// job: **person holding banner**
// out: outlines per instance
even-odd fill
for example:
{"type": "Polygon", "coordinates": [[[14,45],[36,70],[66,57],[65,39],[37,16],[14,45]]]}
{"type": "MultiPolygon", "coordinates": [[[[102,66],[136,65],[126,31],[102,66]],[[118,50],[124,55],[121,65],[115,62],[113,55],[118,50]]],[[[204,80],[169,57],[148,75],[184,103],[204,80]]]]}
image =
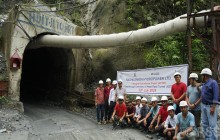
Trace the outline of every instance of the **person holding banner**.
{"type": "Polygon", "coordinates": [[[180,109],[179,104],[182,100],[186,100],[185,99],[187,89],[187,87],[185,83],[181,82],[181,74],[179,72],[175,72],[174,76],[176,83],[172,85],[171,90],[171,96],[173,100],[174,104],[175,108],[176,106],[175,114],[176,114],[180,113],[180,109]]]}
{"type": "Polygon", "coordinates": [[[119,96],[123,96],[124,98],[124,103],[126,103],[126,90],[123,86],[122,88],[122,82],[123,82],[120,78],[118,81],[118,88],[116,90],[116,95],[115,93],[116,97],[116,99],[117,101],[119,96]]]}

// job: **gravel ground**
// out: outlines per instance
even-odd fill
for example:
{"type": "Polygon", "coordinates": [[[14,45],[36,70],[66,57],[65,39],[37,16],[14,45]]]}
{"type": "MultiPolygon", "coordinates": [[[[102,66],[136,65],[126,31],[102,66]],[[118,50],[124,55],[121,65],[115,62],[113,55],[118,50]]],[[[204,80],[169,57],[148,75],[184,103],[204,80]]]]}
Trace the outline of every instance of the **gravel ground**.
{"type": "MultiPolygon", "coordinates": [[[[136,129],[129,128],[112,130],[112,124],[102,125],[98,125],[96,119],[96,107],[75,107],[70,111],[65,109],[61,107],[58,107],[52,103],[45,103],[41,105],[26,105],[26,113],[22,114],[15,110],[11,110],[3,108],[0,109],[0,140],[4,140],[8,139],[15,140],[41,140],[58,139],[62,139],[62,138],[67,140],[72,139],[72,135],[77,139],[86,139],[85,137],[89,134],[93,136],[88,139],[97,139],[106,137],[107,133],[110,137],[124,140],[147,139],[145,134],[136,129]],[[97,135],[97,130],[106,134],[101,136],[97,135]]],[[[220,124],[220,121],[218,121],[218,129],[220,124]]],[[[154,135],[151,135],[156,139],[158,138],[154,135]]],[[[217,133],[220,134],[220,128],[217,133]]]]}

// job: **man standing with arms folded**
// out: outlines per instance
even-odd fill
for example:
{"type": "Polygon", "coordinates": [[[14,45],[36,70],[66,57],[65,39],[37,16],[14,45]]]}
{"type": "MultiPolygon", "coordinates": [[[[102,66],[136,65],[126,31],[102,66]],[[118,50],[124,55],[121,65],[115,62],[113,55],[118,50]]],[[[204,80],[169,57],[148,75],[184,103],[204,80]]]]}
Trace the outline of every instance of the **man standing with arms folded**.
{"type": "Polygon", "coordinates": [[[111,80],[112,79],[108,78],[106,80],[106,85],[104,89],[104,93],[105,107],[105,119],[104,124],[109,123],[111,118],[110,109],[109,111],[110,107],[108,101],[111,88],[112,90],[111,80]]]}
{"type": "Polygon", "coordinates": [[[180,101],[185,100],[185,98],[187,87],[185,83],[181,82],[181,74],[179,72],[175,72],[174,76],[176,83],[172,85],[171,90],[171,96],[176,107],[175,114],[181,113],[180,112],[180,110],[179,105],[180,101]]]}
{"type": "Polygon", "coordinates": [[[189,109],[190,112],[194,115],[195,119],[195,123],[197,128],[200,126],[201,118],[201,104],[200,106],[201,98],[201,89],[199,87],[198,83],[195,81],[198,79],[198,75],[195,73],[191,73],[189,77],[190,83],[190,84],[187,88],[186,99],[189,109]]]}
{"type": "Polygon", "coordinates": [[[95,91],[95,103],[97,114],[97,120],[98,124],[101,124],[103,122],[104,108],[104,93],[103,82],[101,79],[99,82],[99,87],[97,87],[97,89],[95,91]],[[101,119],[100,116],[100,112],[101,114],[101,119]]]}
{"type": "Polygon", "coordinates": [[[201,108],[202,113],[201,117],[202,119],[203,133],[205,136],[205,140],[218,140],[217,127],[218,106],[219,90],[219,88],[217,82],[211,78],[212,74],[212,72],[209,68],[205,68],[201,71],[202,79],[204,83],[202,86],[202,95],[201,93],[202,101],[202,110],[201,108]]]}

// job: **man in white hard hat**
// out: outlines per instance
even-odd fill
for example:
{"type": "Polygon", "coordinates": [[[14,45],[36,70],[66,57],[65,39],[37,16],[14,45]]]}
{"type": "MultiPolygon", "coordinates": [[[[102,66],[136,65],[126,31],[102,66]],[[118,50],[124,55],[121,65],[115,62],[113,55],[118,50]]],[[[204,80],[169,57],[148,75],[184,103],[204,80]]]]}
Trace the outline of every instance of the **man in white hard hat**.
{"type": "Polygon", "coordinates": [[[104,89],[104,93],[105,107],[105,116],[104,114],[105,118],[104,116],[105,119],[104,124],[109,123],[111,118],[110,109],[109,103],[108,102],[110,91],[113,87],[112,87],[111,83],[111,79],[109,78],[107,78],[106,81],[106,85],[104,89]]]}
{"type": "Polygon", "coordinates": [[[195,119],[196,128],[197,127],[201,126],[200,125],[201,119],[201,104],[200,106],[201,98],[201,91],[200,84],[199,84],[195,81],[198,79],[198,75],[195,73],[191,73],[189,76],[189,80],[190,84],[187,88],[186,99],[189,109],[190,112],[194,115],[195,119]]]}
{"type": "Polygon", "coordinates": [[[122,79],[119,79],[118,82],[118,88],[116,90],[116,100],[119,96],[123,96],[124,98],[125,103],[126,101],[126,89],[122,86],[123,82],[122,79]]]}
{"type": "Polygon", "coordinates": [[[179,105],[180,101],[185,100],[186,90],[187,92],[187,87],[185,83],[181,82],[181,74],[179,72],[176,72],[175,71],[174,76],[176,83],[172,85],[171,90],[171,96],[176,106],[175,114],[178,114],[180,111],[179,105]]]}
{"type": "Polygon", "coordinates": [[[158,114],[157,123],[155,127],[155,129],[158,133],[158,135],[163,136],[163,131],[166,119],[167,119],[168,115],[168,110],[167,112],[168,104],[168,100],[167,96],[162,96],[161,99],[162,106],[160,108],[158,114]]]}
{"type": "Polygon", "coordinates": [[[113,127],[114,129],[117,125],[122,127],[123,129],[126,125],[126,123],[124,119],[126,112],[127,111],[126,106],[123,102],[124,102],[124,98],[123,96],[119,96],[118,98],[118,102],[115,107],[114,110],[113,115],[112,113],[113,127]]]}
{"type": "Polygon", "coordinates": [[[133,123],[134,127],[138,126],[136,124],[137,117],[139,116],[141,108],[142,108],[141,99],[141,98],[142,97],[138,96],[137,95],[136,100],[135,112],[134,119],[134,125],[133,123]]]}
{"type": "Polygon", "coordinates": [[[182,140],[186,139],[191,140],[195,140],[196,138],[196,131],[194,129],[195,125],[195,121],[194,116],[191,112],[188,111],[188,106],[186,101],[181,101],[179,106],[180,106],[181,111],[182,112],[177,115],[177,121],[175,130],[175,134],[173,140],[182,140]]]}
{"type": "Polygon", "coordinates": [[[142,131],[146,131],[146,127],[144,125],[144,121],[146,116],[150,110],[150,109],[147,104],[147,99],[144,97],[141,99],[142,107],[140,111],[140,114],[138,116],[136,120],[137,125],[138,123],[139,129],[141,126],[142,130],[142,131]]]}
{"type": "Polygon", "coordinates": [[[202,115],[201,115],[203,130],[204,131],[203,134],[205,135],[205,139],[209,140],[218,140],[217,127],[217,122],[218,108],[219,90],[218,83],[214,80],[211,78],[212,74],[212,71],[208,68],[204,68],[201,72],[200,74],[202,75],[202,79],[204,83],[202,86],[202,91],[201,95],[202,99],[202,105],[201,109],[202,115]]]}
{"type": "MultiPolygon", "coordinates": [[[[115,104],[116,106],[116,102],[115,95],[117,86],[117,82],[115,79],[112,83],[113,87],[110,91],[108,102],[110,109],[109,108],[110,114],[111,116],[114,110],[115,104]]],[[[110,120],[110,124],[112,122],[111,118],[110,120]]]]}
{"type": "Polygon", "coordinates": [[[157,103],[158,101],[157,97],[152,96],[154,97],[151,98],[151,102],[152,106],[149,112],[146,116],[144,122],[144,126],[148,129],[151,123],[153,126],[151,127],[155,127],[156,126],[157,116],[159,115],[157,115],[159,111],[160,107],[157,103]]]}
{"type": "Polygon", "coordinates": [[[169,115],[168,116],[165,122],[164,128],[165,128],[163,132],[167,139],[168,140],[172,140],[175,133],[175,129],[177,121],[177,115],[175,115],[175,110],[173,106],[168,106],[168,109],[167,110],[169,115]]]}
{"type": "Polygon", "coordinates": [[[104,93],[103,82],[101,79],[99,82],[99,85],[95,91],[95,103],[97,115],[97,120],[98,124],[101,124],[103,122],[104,110],[104,93]],[[101,113],[101,118],[100,116],[101,113]]]}

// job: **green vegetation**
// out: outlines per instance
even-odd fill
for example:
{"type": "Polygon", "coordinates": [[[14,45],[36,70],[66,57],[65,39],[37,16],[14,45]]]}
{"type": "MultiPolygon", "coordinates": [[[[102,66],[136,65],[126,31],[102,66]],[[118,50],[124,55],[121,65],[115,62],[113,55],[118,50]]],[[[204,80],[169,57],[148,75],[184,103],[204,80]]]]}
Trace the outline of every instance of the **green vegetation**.
{"type": "MultiPolygon", "coordinates": [[[[128,22],[131,29],[135,29],[144,28],[150,26],[170,20],[178,16],[186,13],[187,9],[186,5],[186,1],[178,0],[159,0],[155,1],[151,0],[128,0],[126,4],[127,4],[127,14],[126,18],[128,22]]],[[[150,43],[151,45],[150,49],[147,49],[143,52],[146,64],[146,67],[154,67],[172,65],[180,64],[184,64],[188,63],[188,49],[187,44],[186,33],[177,33],[177,34],[164,38],[160,40],[156,41],[150,43]]],[[[209,61],[207,61],[208,55],[207,51],[202,43],[199,39],[194,39],[192,42],[192,51],[193,69],[199,70],[203,68],[208,66],[209,61]]],[[[194,7],[191,12],[197,12],[201,10],[207,9],[211,6],[209,1],[201,0],[197,0],[192,6],[194,7]]],[[[149,42],[148,44],[142,44],[145,46],[149,46],[149,42]]]]}

